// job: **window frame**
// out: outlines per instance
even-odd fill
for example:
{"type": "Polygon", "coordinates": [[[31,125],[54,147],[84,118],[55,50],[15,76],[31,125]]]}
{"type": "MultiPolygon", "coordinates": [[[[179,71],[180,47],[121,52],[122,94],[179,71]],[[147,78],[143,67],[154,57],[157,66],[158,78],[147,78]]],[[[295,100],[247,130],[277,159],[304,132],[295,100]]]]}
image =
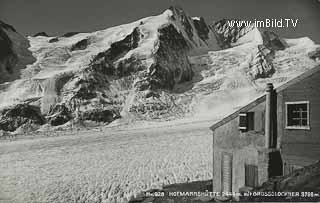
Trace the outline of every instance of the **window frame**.
{"type": "Polygon", "coordinates": [[[308,101],[293,101],[289,102],[285,102],[285,112],[286,120],[285,118],[286,122],[285,129],[289,129],[290,131],[290,129],[303,130],[310,130],[310,102],[308,101]],[[288,126],[288,105],[293,105],[296,104],[307,104],[307,125],[305,126],[288,126]]]}

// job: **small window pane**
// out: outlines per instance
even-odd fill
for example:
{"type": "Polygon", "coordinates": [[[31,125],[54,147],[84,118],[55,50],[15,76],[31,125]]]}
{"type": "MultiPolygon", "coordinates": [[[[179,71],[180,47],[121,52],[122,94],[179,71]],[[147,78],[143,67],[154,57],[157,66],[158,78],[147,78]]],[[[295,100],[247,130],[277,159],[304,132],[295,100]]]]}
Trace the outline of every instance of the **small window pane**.
{"type": "Polygon", "coordinates": [[[308,103],[300,103],[296,104],[292,103],[294,104],[287,104],[287,126],[297,126],[299,127],[308,126],[308,113],[309,115],[308,108],[308,103]]]}
{"type": "Polygon", "coordinates": [[[302,120],[302,124],[303,126],[307,126],[308,125],[307,120],[302,120]]]}
{"type": "Polygon", "coordinates": [[[303,112],[302,115],[303,118],[307,119],[308,112],[307,114],[307,112],[303,112]]]}
{"type": "Polygon", "coordinates": [[[247,126],[247,116],[245,115],[240,115],[239,119],[240,119],[239,123],[240,122],[239,126],[242,127],[246,128],[247,126]]]}

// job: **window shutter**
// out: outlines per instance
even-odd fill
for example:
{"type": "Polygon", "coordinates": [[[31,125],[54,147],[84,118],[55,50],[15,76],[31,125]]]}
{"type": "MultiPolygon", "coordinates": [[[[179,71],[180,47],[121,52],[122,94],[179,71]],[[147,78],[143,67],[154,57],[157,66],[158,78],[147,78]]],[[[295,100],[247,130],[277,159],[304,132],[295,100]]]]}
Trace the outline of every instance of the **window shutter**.
{"type": "Polygon", "coordinates": [[[247,114],[245,113],[240,113],[239,116],[239,130],[241,130],[243,132],[247,132],[248,130],[248,123],[247,114]]]}
{"type": "Polygon", "coordinates": [[[249,131],[254,130],[254,112],[247,112],[245,113],[240,113],[239,116],[239,129],[241,132],[245,132],[249,131]]]}
{"type": "Polygon", "coordinates": [[[247,112],[247,131],[255,130],[254,129],[254,112],[247,112]]]}

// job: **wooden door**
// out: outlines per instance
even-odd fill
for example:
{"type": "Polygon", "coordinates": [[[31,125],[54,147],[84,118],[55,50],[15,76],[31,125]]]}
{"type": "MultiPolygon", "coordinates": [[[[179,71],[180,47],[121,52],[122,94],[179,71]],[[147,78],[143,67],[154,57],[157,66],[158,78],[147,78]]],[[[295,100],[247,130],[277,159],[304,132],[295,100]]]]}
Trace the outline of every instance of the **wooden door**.
{"type": "Polygon", "coordinates": [[[232,192],[232,154],[227,153],[223,153],[222,155],[221,166],[221,178],[222,192],[232,192]]]}
{"type": "Polygon", "coordinates": [[[258,186],[258,167],[254,165],[252,165],[246,164],[245,167],[245,186],[251,187],[253,188],[258,186]]]}

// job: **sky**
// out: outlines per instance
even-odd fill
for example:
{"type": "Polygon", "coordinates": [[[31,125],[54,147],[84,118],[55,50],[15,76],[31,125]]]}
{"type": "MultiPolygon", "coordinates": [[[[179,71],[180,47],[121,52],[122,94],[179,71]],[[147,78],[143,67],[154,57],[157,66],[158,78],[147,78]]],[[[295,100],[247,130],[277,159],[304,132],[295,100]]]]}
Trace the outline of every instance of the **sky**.
{"type": "Polygon", "coordinates": [[[309,37],[316,42],[320,44],[320,4],[319,0],[0,0],[0,20],[12,25],[23,35],[32,35],[38,32],[44,31],[53,36],[75,31],[84,32],[99,30],[118,25],[131,22],[147,16],[155,15],[159,14],[172,5],[179,5],[191,16],[203,16],[208,23],[225,18],[232,18],[254,20],[290,18],[294,20],[298,20],[297,27],[270,29],[286,38],[309,37]]]}

